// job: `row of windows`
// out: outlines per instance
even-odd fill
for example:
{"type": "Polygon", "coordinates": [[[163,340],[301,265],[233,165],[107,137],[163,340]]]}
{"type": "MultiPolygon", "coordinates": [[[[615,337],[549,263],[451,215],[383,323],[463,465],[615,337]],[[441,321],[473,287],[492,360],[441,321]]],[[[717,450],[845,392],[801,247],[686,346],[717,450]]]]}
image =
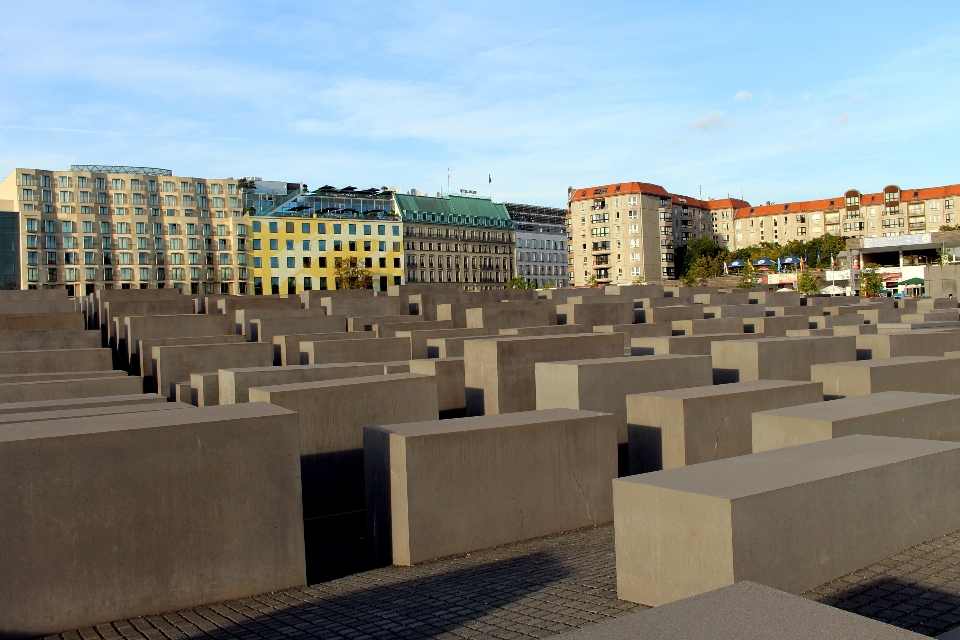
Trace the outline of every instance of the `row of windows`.
{"type": "MultiPolygon", "coordinates": [[[[83,252],[83,264],[89,265],[100,264],[108,265],[119,264],[134,264],[134,253],[104,251],[99,255],[95,252],[83,252]]],[[[136,254],[137,258],[136,264],[184,264],[184,253],[157,253],[141,252],[136,254]]],[[[51,265],[58,264],[80,264],[80,253],[67,251],[60,254],[56,252],[45,252],[45,264],[51,265]]],[[[214,253],[205,253],[205,259],[201,261],[201,253],[188,253],[188,264],[194,265],[207,264],[214,264],[214,253]]],[[[218,253],[218,265],[232,264],[232,253],[218,253]]],[[[27,265],[39,265],[39,252],[31,252],[27,251],[27,265]]],[[[237,254],[237,264],[247,265],[247,254],[237,254]]]]}
{"type": "MultiPolygon", "coordinates": [[[[73,215],[77,213],[84,215],[90,215],[97,214],[103,216],[113,215],[118,216],[126,216],[130,214],[130,210],[125,207],[116,207],[112,209],[106,206],[100,206],[95,213],[92,207],[81,205],[78,213],[75,206],[63,205],[58,208],[61,215],[73,215]]],[[[181,213],[175,209],[169,209],[151,208],[150,217],[178,217],[181,213]]],[[[199,217],[195,209],[183,209],[183,217],[190,217],[211,218],[210,211],[205,209],[199,211],[199,217]]],[[[56,214],[58,210],[52,205],[43,205],[42,210],[44,214],[56,214]]],[[[227,218],[231,216],[229,211],[218,210],[214,212],[214,218],[227,218]]],[[[24,204],[21,209],[26,213],[38,212],[37,208],[32,204],[24,204]]],[[[133,216],[147,216],[146,210],[141,207],[133,207],[133,216]]],[[[232,212],[232,217],[240,217],[241,213],[238,209],[232,212]]]]}
{"type": "MultiPolygon", "coordinates": [[[[464,256],[462,265],[464,268],[483,269],[491,269],[512,268],[513,264],[505,258],[501,262],[501,258],[485,257],[470,257],[464,256]]],[[[412,254],[407,254],[406,262],[406,266],[434,267],[434,255],[420,254],[419,256],[412,254]]],[[[461,256],[446,256],[438,255],[436,258],[436,267],[443,267],[445,257],[447,268],[460,268],[461,264],[461,256]]]]}
{"type": "MultiPolygon", "coordinates": [[[[357,235],[358,224],[350,224],[344,225],[340,223],[331,223],[333,234],[338,235],[343,233],[343,226],[347,227],[346,231],[348,235],[357,235]]],[[[271,221],[266,224],[270,233],[278,233],[280,228],[280,223],[276,221],[271,221]]],[[[284,227],[284,233],[295,233],[296,223],[292,222],[285,222],[284,227]]],[[[312,223],[304,222],[299,224],[301,225],[301,233],[312,234],[312,223]]],[[[316,234],[327,234],[327,223],[316,223],[317,230],[316,234]]],[[[362,235],[373,235],[373,225],[366,224],[362,225],[362,235]]],[[[253,221],[252,226],[253,232],[261,232],[263,228],[263,224],[259,221],[253,221]]],[[[376,225],[377,235],[383,236],[387,235],[386,225],[376,225]]],[[[393,225],[391,231],[393,236],[400,236],[400,225],[393,225]]]]}
{"type": "MultiPolygon", "coordinates": [[[[56,201],[60,203],[87,203],[123,205],[128,204],[157,206],[161,205],[161,197],[157,194],[150,194],[146,195],[138,193],[130,195],[123,193],[113,193],[111,198],[104,192],[98,192],[80,191],[75,194],[71,191],[58,191],[56,195],[56,201]]],[[[198,196],[184,195],[179,198],[173,195],[164,195],[162,199],[163,207],[176,207],[181,204],[185,207],[197,206],[204,209],[210,206],[214,208],[240,208],[240,198],[232,197],[228,199],[223,197],[214,197],[209,199],[205,196],[198,196]]],[[[25,201],[32,201],[37,199],[37,193],[32,189],[23,188],[21,192],[21,199],[25,201]]],[[[50,190],[40,190],[39,197],[41,202],[54,202],[54,192],[50,190]]]]}
{"type": "Polygon", "coordinates": [[[485,242],[508,242],[512,243],[514,239],[511,233],[507,232],[496,232],[476,230],[462,229],[418,227],[407,226],[404,231],[404,235],[410,237],[431,237],[466,240],[475,240],[485,242]]]}
{"type": "MultiPolygon", "coordinates": [[[[311,256],[303,256],[300,261],[302,268],[306,269],[317,268],[328,268],[327,258],[322,256],[317,258],[315,262],[311,256]]],[[[290,256],[285,258],[285,266],[289,269],[293,269],[297,268],[297,258],[290,256]]],[[[280,268],[280,257],[270,257],[268,263],[272,269],[280,268]]],[[[383,269],[387,268],[388,262],[388,258],[377,258],[377,267],[383,269]]],[[[364,266],[367,268],[374,268],[374,258],[367,256],[364,260],[364,266]]],[[[253,268],[262,268],[263,263],[261,257],[253,257],[253,268]]],[[[400,258],[394,258],[392,262],[394,268],[400,268],[400,258]]],[[[334,259],[334,267],[341,267],[342,258],[338,257],[334,259]]]]}
{"type": "Polygon", "coordinates": [[[418,272],[414,270],[408,270],[407,275],[407,282],[453,282],[476,283],[505,283],[508,279],[508,272],[482,272],[478,271],[470,272],[462,272],[458,270],[442,271],[444,270],[433,271],[422,270],[418,272]]]}
{"type": "MultiPolygon", "coordinates": [[[[158,267],[154,270],[149,267],[134,268],[130,267],[124,267],[117,269],[105,266],[100,275],[97,267],[80,268],[68,267],[62,269],[63,282],[79,282],[82,274],[84,280],[96,282],[102,274],[102,280],[110,280],[133,281],[136,274],[139,281],[147,281],[184,280],[188,278],[192,280],[200,280],[202,273],[207,280],[214,280],[218,272],[213,268],[202,269],[197,267],[187,269],[158,267]]],[[[45,269],[46,282],[54,283],[59,281],[61,270],[54,267],[45,269]]],[[[39,282],[40,268],[27,268],[27,282],[39,282]]],[[[222,280],[232,280],[234,276],[234,269],[230,267],[219,268],[219,275],[222,280]]],[[[243,268],[236,269],[238,278],[242,280],[247,279],[247,270],[243,268]]]]}
{"type": "MultiPolygon", "coordinates": [[[[316,246],[317,251],[322,252],[327,250],[327,240],[321,240],[314,241],[308,240],[302,240],[300,243],[301,250],[305,252],[312,251],[311,247],[316,246]]],[[[268,246],[271,251],[279,251],[279,239],[268,239],[268,246]]],[[[253,239],[252,245],[253,251],[262,250],[263,244],[262,239],[253,239]]],[[[293,240],[285,240],[285,250],[290,251],[295,250],[296,242],[293,240]]],[[[343,241],[339,240],[333,240],[333,251],[343,251],[343,241]]],[[[377,250],[381,252],[387,252],[387,241],[377,241],[377,250]]],[[[348,251],[358,251],[358,241],[352,240],[348,242],[348,251]]],[[[373,250],[373,241],[363,241],[363,251],[369,252],[373,250]]],[[[395,241],[392,245],[392,251],[396,252],[400,252],[400,243],[395,241]]]]}
{"type": "MultiPolygon", "coordinates": [[[[61,175],[54,178],[48,175],[40,175],[39,180],[32,174],[20,174],[20,186],[58,187],[62,189],[75,187],[79,189],[91,188],[100,189],[108,189],[121,191],[126,190],[127,181],[121,178],[114,178],[110,179],[99,177],[91,179],[85,176],[74,177],[67,175],[61,175]]],[[[227,195],[239,195],[238,184],[228,184],[179,181],[179,192],[203,194],[209,190],[209,194],[223,194],[225,187],[227,195]]],[[[135,191],[143,190],[154,191],[160,190],[164,192],[173,192],[178,190],[175,181],[166,181],[130,179],[129,184],[130,190],[135,191]]]]}
{"type": "MultiPolygon", "coordinates": [[[[139,222],[135,223],[117,222],[113,225],[109,222],[102,222],[98,225],[92,221],[83,221],[79,224],[73,221],[63,220],[59,221],[47,219],[42,221],[43,233],[75,233],[79,231],[83,233],[95,233],[96,228],[100,234],[107,235],[113,232],[120,234],[130,234],[134,228],[136,234],[145,234],[162,235],[165,230],[171,235],[181,235],[185,227],[187,235],[199,235],[210,236],[215,228],[217,236],[229,236],[229,227],[225,225],[219,225],[188,223],[184,226],[178,223],[151,223],[139,222]]],[[[34,218],[26,218],[26,232],[35,233],[39,231],[41,220],[34,218]]],[[[237,236],[246,236],[247,226],[240,223],[237,227],[237,236]]]]}
{"type": "Polygon", "coordinates": [[[526,252],[518,252],[518,261],[529,262],[561,262],[560,254],[548,253],[526,252]]]}

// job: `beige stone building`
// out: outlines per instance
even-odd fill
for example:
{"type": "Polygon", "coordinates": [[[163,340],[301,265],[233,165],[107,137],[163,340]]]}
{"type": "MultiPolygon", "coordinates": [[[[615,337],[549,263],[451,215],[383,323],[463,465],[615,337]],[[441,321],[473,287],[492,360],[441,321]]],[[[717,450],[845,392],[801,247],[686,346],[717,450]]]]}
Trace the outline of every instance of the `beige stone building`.
{"type": "Polygon", "coordinates": [[[738,199],[704,200],[670,193],[659,185],[635,182],[569,190],[568,251],[570,285],[585,285],[593,275],[599,284],[627,284],[641,278],[647,281],[675,278],[674,249],[703,236],[711,237],[723,246],[728,246],[731,240],[736,212],[750,204],[738,199]]]}
{"type": "Polygon", "coordinates": [[[191,293],[247,293],[248,268],[247,253],[248,220],[242,216],[240,189],[235,179],[211,179],[174,176],[170,170],[135,167],[73,165],[69,171],[17,168],[0,185],[0,199],[16,215],[19,230],[16,238],[19,288],[66,288],[74,296],[105,288],[178,288],[191,293]]]}

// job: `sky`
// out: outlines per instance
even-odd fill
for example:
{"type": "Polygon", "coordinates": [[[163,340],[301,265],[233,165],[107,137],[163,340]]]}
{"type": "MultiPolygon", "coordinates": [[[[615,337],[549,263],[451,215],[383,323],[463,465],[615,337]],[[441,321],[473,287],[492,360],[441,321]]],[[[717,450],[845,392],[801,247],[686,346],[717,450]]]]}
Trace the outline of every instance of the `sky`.
{"type": "Polygon", "coordinates": [[[841,196],[849,187],[875,193],[888,184],[911,188],[960,183],[960,3],[952,2],[562,2],[352,2],[36,2],[4,4],[0,29],[0,174],[19,168],[66,169],[72,164],[112,164],[170,168],[175,174],[210,178],[254,176],[318,186],[392,187],[437,192],[451,190],[475,190],[496,200],[565,207],[568,189],[632,180],[659,184],[674,193],[704,198],[743,197],[754,204],[841,196]]]}

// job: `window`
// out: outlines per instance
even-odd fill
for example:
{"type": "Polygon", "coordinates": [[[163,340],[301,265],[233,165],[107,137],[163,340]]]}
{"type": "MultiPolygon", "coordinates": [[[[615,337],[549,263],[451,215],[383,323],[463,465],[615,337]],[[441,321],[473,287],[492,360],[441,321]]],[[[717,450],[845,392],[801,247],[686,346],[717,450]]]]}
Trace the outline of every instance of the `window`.
{"type": "Polygon", "coordinates": [[[917,203],[915,204],[910,204],[908,207],[908,211],[910,215],[922,215],[924,211],[924,203],[917,203]]]}
{"type": "Polygon", "coordinates": [[[285,245],[285,250],[290,251],[294,250],[294,241],[292,240],[286,240],[285,245]]]}
{"type": "Polygon", "coordinates": [[[631,224],[630,226],[629,224],[629,233],[634,234],[640,233],[639,232],[639,225],[635,224],[631,224]]]}
{"type": "Polygon", "coordinates": [[[269,246],[270,250],[274,251],[279,250],[278,241],[277,239],[270,239],[269,242],[269,246]]]}
{"type": "Polygon", "coordinates": [[[333,250],[336,251],[342,251],[342,241],[338,240],[334,240],[334,245],[333,250]]]}

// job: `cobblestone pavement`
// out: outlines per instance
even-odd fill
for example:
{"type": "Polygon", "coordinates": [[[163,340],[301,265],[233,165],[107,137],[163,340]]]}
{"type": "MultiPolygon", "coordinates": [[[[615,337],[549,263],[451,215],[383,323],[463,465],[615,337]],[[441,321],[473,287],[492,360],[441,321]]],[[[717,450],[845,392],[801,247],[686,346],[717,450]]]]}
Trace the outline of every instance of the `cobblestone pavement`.
{"type": "MultiPolygon", "coordinates": [[[[319,638],[361,640],[370,638],[503,640],[539,638],[644,609],[616,599],[613,525],[604,525],[408,567],[385,567],[314,585],[178,612],[140,618],[52,636],[47,640],[181,640],[185,638],[241,639],[319,638]]],[[[960,625],[960,531],[917,546],[885,560],[803,594],[808,598],[927,635],[936,635],[960,625]]]]}

